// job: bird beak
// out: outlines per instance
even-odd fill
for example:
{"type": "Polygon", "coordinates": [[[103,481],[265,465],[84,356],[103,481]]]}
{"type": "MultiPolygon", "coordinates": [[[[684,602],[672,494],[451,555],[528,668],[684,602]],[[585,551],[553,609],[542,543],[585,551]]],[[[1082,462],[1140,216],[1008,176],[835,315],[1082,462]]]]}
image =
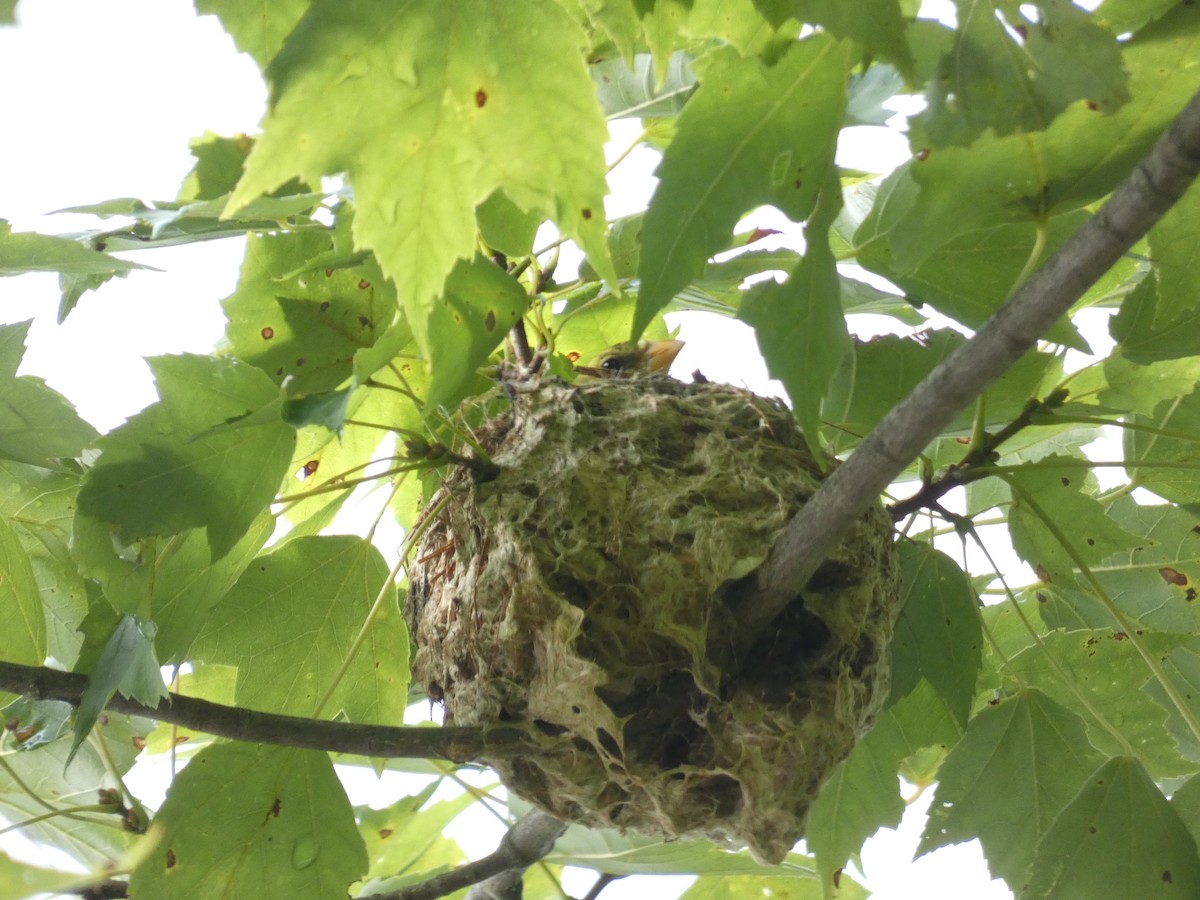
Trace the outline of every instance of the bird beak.
{"type": "Polygon", "coordinates": [[[648,371],[655,372],[664,372],[668,370],[683,347],[685,342],[678,340],[657,340],[644,342],[643,354],[647,364],[648,371]]]}

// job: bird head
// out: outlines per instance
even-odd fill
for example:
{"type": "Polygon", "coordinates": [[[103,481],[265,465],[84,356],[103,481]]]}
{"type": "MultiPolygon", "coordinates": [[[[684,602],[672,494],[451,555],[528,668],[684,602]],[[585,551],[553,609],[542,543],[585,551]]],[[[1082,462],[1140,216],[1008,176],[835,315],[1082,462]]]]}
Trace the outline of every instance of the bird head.
{"type": "Polygon", "coordinates": [[[682,340],[641,340],[636,342],[625,342],[611,346],[600,353],[588,365],[575,367],[582,377],[588,379],[604,379],[639,376],[666,372],[684,345],[682,340]]]}

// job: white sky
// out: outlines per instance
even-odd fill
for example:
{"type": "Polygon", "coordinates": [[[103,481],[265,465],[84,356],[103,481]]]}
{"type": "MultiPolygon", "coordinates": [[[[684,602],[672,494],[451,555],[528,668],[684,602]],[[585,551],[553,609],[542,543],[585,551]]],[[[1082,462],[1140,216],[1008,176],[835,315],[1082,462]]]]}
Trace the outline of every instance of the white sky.
{"type": "MultiPolygon", "coordinates": [[[[213,18],[198,19],[187,0],[20,0],[17,28],[0,28],[0,123],[0,217],[10,219],[14,231],[33,230],[56,233],[95,226],[92,218],[43,215],[55,209],[125,196],[148,200],[173,198],[191,163],[187,140],[209,130],[224,134],[255,130],[264,108],[266,92],[254,63],[239,55],[213,18]]],[[[243,241],[224,240],[146,253],[133,257],[164,272],[135,272],[85,296],[62,328],[53,324],[58,302],[57,276],[37,275],[0,279],[0,323],[35,319],[22,373],[41,376],[75,403],[82,415],[106,431],[156,398],[142,357],[182,351],[207,353],[222,335],[224,321],[217,301],[234,289],[243,241]]],[[[883,831],[862,852],[867,882],[879,900],[996,900],[1012,896],[1001,882],[991,882],[976,845],[947,848],[910,863],[918,840],[930,792],[912,807],[899,832],[883,831]]],[[[741,326],[723,319],[709,325],[686,323],[683,336],[690,342],[676,365],[680,373],[700,366],[709,377],[765,389],[766,378],[751,333],[741,326]]],[[[614,884],[603,895],[610,900],[674,894],[681,883],[631,879],[614,884]]],[[[641,150],[622,166],[630,191],[646,193],[655,156],[641,150]]],[[[498,836],[493,828],[481,825],[475,834],[456,834],[471,854],[488,853],[498,836]]],[[[905,154],[903,139],[882,137],[847,152],[905,154]]],[[[373,780],[351,786],[355,802],[379,801],[380,787],[373,780]]],[[[590,874],[568,888],[583,893],[590,874]]],[[[858,156],[847,162],[865,168],[869,163],[858,156]]]]}

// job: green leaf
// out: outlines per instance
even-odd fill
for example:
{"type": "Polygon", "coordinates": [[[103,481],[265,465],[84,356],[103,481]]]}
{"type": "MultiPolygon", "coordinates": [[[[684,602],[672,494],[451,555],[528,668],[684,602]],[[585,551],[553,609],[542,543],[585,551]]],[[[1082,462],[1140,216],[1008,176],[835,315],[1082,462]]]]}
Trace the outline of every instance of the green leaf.
{"type": "Polygon", "coordinates": [[[155,621],[157,628],[153,638],[156,657],[163,666],[184,662],[193,641],[205,624],[212,610],[254,558],[274,530],[274,518],[262,513],[228,554],[213,562],[204,531],[198,528],[165,538],[149,538],[120,552],[114,546],[110,528],[81,513],[75,517],[71,548],[82,574],[100,583],[106,600],[116,612],[155,621]]]}
{"type": "Polygon", "coordinates": [[[775,55],[780,45],[792,41],[791,34],[777,36],[773,25],[761,14],[752,0],[652,0],[646,3],[634,0],[635,5],[645,9],[642,22],[646,45],[654,58],[656,83],[663,84],[667,80],[677,47],[689,49],[696,47],[729,46],[745,57],[761,54],[765,57],[775,55]]]}
{"type": "Polygon", "coordinates": [[[478,255],[469,260],[456,263],[446,283],[444,297],[434,303],[427,322],[427,344],[430,348],[429,359],[430,379],[425,401],[426,415],[433,415],[440,405],[452,410],[465,393],[463,388],[528,308],[529,298],[517,281],[490,261],[478,255]]]}
{"type": "MultiPolygon", "coordinates": [[[[24,900],[28,897],[46,895],[79,894],[92,884],[106,879],[102,876],[87,877],[73,872],[63,872],[36,866],[14,860],[5,853],[0,852],[0,900],[24,900]]],[[[0,23],[4,23],[2,2],[0,4],[0,23]]]]}
{"type": "Polygon", "coordinates": [[[192,139],[189,143],[191,154],[196,160],[195,166],[185,178],[177,199],[182,203],[213,200],[223,197],[232,191],[242,174],[245,161],[253,145],[253,139],[243,133],[233,137],[225,137],[209,131],[200,137],[192,139]]]}
{"type": "Polygon", "coordinates": [[[476,797],[464,792],[460,797],[435,803],[427,803],[437,785],[435,781],[424,791],[414,796],[406,797],[384,809],[360,808],[357,814],[371,864],[366,878],[386,878],[397,873],[426,873],[445,857],[452,864],[459,864],[467,859],[453,840],[444,836],[442,832],[458,815],[476,802],[476,797]]]}
{"type": "Polygon", "coordinates": [[[0,607],[0,633],[4,633],[3,660],[30,665],[41,665],[46,656],[46,623],[38,588],[30,560],[13,527],[5,517],[0,517],[0,607]]]}
{"type": "Polygon", "coordinates": [[[352,393],[350,389],[318,393],[286,401],[283,405],[281,414],[284,421],[297,430],[310,425],[318,425],[341,437],[352,393]]]}
{"type": "Polygon", "coordinates": [[[728,852],[707,841],[680,840],[669,842],[632,833],[622,834],[613,829],[587,828],[572,824],[557,842],[554,849],[546,858],[547,862],[559,865],[574,865],[615,875],[658,874],[688,874],[733,877],[747,875],[773,874],[804,881],[816,877],[812,859],[797,853],[790,854],[777,866],[767,866],[758,862],[747,852],[728,852]]]}
{"type": "Polygon", "coordinates": [[[1069,385],[1071,403],[1090,404],[1092,408],[1073,409],[1065,406],[1062,412],[1073,413],[1096,414],[1095,406],[1122,412],[1129,411],[1151,416],[1160,402],[1190,394],[1200,379],[1200,357],[1187,356],[1183,358],[1137,363],[1120,350],[1116,350],[1099,366],[1092,366],[1076,374],[1069,385]]]}
{"type": "Polygon", "coordinates": [[[489,247],[511,257],[523,257],[532,253],[537,232],[542,222],[542,216],[527,213],[516,206],[502,190],[496,190],[476,208],[476,217],[481,237],[489,247]]]}
{"type": "Polygon", "coordinates": [[[97,289],[112,279],[115,273],[77,275],[69,273],[60,273],[59,277],[60,295],[60,301],[57,316],[57,324],[61,325],[70,313],[74,310],[82,296],[89,291],[97,289]]]}
{"type": "MultiPolygon", "coordinates": [[[[1175,649],[1162,660],[1163,675],[1174,687],[1176,692],[1188,701],[1196,697],[1200,687],[1200,642],[1194,639],[1183,646],[1175,649]]],[[[1200,739],[1167,693],[1163,685],[1156,679],[1151,679],[1141,689],[1168,710],[1167,727],[1174,737],[1181,754],[1193,762],[1200,760],[1200,739]]],[[[1195,704],[1191,703],[1192,711],[1194,715],[1195,704]]]]}
{"type": "Polygon", "coordinates": [[[849,82],[845,126],[883,126],[895,113],[884,105],[898,94],[903,93],[904,79],[898,70],[888,65],[876,64],[867,69],[864,73],[852,76],[849,82]]]}
{"type": "Polygon", "coordinates": [[[196,0],[196,11],[201,15],[211,14],[218,17],[224,30],[232,37],[238,49],[252,57],[261,69],[265,69],[309,6],[308,0],[276,0],[262,4],[248,4],[239,0],[196,0]]]}
{"type": "Polygon", "coordinates": [[[796,222],[805,219],[812,210],[832,160],[837,132],[844,110],[848,46],[816,34],[793,45],[778,63],[767,69],[758,58],[743,58],[731,49],[718,50],[695,64],[702,84],[678,118],[678,129],[656,173],[660,181],[646,214],[639,274],[641,283],[633,332],[636,337],[677,292],[702,274],[708,256],[724,247],[740,214],[756,206],[771,203],[796,222]]]}
{"type": "Polygon", "coordinates": [[[109,637],[89,677],[77,708],[72,745],[66,762],[69,766],[80,745],[87,737],[113,694],[118,692],[147,706],[154,707],[168,695],[153,648],[154,624],[124,615],[109,637]]]}
{"type": "MultiPolygon", "coordinates": [[[[888,203],[877,204],[855,236],[858,247],[857,261],[865,268],[888,279],[904,290],[909,303],[929,306],[970,328],[978,328],[993,314],[1016,287],[1033,253],[1040,250],[1038,261],[1046,259],[1091,216],[1081,211],[1051,217],[1045,225],[1045,233],[1039,238],[1037,227],[1030,223],[1006,224],[972,230],[956,235],[925,258],[915,270],[907,271],[896,265],[888,238],[893,223],[889,221],[888,203]]],[[[1070,322],[1064,317],[1047,332],[1046,338],[1076,349],[1085,349],[1086,345],[1070,322]]],[[[908,227],[901,216],[895,227],[908,227]]]]}
{"type": "Polygon", "coordinates": [[[662,3],[662,7],[687,7],[686,17],[680,24],[681,34],[700,40],[716,38],[719,43],[729,45],[746,57],[756,53],[769,57],[779,44],[791,43],[791,34],[776,37],[774,31],[752,0],[674,0],[662,3]]]}
{"type": "MultiPolygon", "coordinates": [[[[96,726],[97,738],[102,741],[108,757],[106,762],[90,741],[82,746],[69,767],[66,762],[72,740],[66,736],[24,752],[14,748],[11,736],[0,772],[0,814],[6,822],[21,823],[20,832],[23,838],[39,846],[52,847],[88,870],[110,867],[139,837],[125,831],[120,815],[115,812],[110,816],[46,815],[47,804],[56,809],[67,809],[85,802],[94,802],[99,789],[112,787],[112,771],[122,774],[127,772],[138,752],[134,746],[153,724],[110,712],[96,726]]],[[[37,727],[38,721],[21,718],[15,725],[18,732],[27,724],[37,727]]],[[[9,706],[13,714],[5,719],[16,718],[18,711],[9,706]]]]}
{"type": "Polygon", "coordinates": [[[9,728],[16,738],[20,751],[25,752],[52,743],[69,732],[71,719],[74,715],[75,707],[63,701],[35,700],[20,696],[2,709],[7,723],[12,723],[9,728]]]}
{"type": "Polygon", "coordinates": [[[1104,0],[1095,11],[1096,18],[1108,27],[1113,34],[1121,34],[1136,31],[1147,23],[1159,18],[1181,2],[1179,0],[1104,0]]]}
{"type": "Polygon", "coordinates": [[[622,58],[628,60],[633,57],[634,49],[642,35],[641,15],[631,0],[582,0],[579,4],[593,28],[606,34],[622,58]]]}
{"type": "MultiPolygon", "coordinates": [[[[76,498],[81,476],[78,471],[49,470],[14,462],[0,460],[0,519],[7,520],[27,557],[38,591],[46,628],[44,655],[67,667],[74,663],[81,641],[77,629],[87,610],[86,587],[70,553],[71,530],[76,498]]],[[[0,566],[1,570],[17,581],[21,565],[11,562],[0,566]]],[[[8,635],[19,634],[10,625],[0,627],[8,635]]]]}
{"type": "Polygon", "coordinates": [[[1047,833],[1058,814],[1076,795],[1104,757],[1088,740],[1082,719],[1037,690],[1027,690],[983,710],[971,720],[961,741],[951,750],[938,771],[939,783],[917,854],[922,855],[937,848],[978,837],[983,847],[992,874],[1019,886],[1032,861],[1039,841],[1047,833]]]}
{"type": "Polygon", "coordinates": [[[603,60],[591,66],[591,73],[603,112],[609,120],[633,117],[648,118],[674,117],[678,115],[696,89],[697,79],[691,68],[691,58],[682,51],[675,51],[667,61],[665,79],[657,80],[651,54],[636,54],[630,67],[620,58],[603,60]]]}
{"type": "Polygon", "coordinates": [[[835,36],[852,40],[858,43],[865,53],[890,62],[908,78],[912,78],[914,62],[907,38],[906,24],[898,0],[862,0],[856,3],[846,3],[839,0],[790,0],[795,9],[793,14],[801,21],[820,26],[835,36]]]}
{"type": "MultiPolygon", "coordinates": [[[[139,200],[125,198],[58,210],[62,213],[92,214],[104,217],[132,218],[135,222],[108,230],[87,232],[80,236],[93,246],[110,252],[142,250],[206,241],[222,237],[242,237],[249,231],[276,231],[285,220],[290,231],[324,231],[326,227],[308,217],[324,198],[321,193],[293,192],[280,196],[262,197],[251,202],[236,216],[222,217],[227,197],[186,203],[168,201],[149,206],[139,200]]],[[[63,284],[65,306],[74,294],[103,282],[99,277],[88,276],[84,279],[63,284]]],[[[291,190],[296,185],[289,183],[280,192],[291,190]]]]}
{"type": "Polygon", "coordinates": [[[1040,580],[1071,586],[1078,566],[1046,521],[1055,524],[1078,557],[1090,567],[1114,553],[1139,546],[1141,539],[1123,529],[1108,516],[1105,506],[1087,492],[1088,475],[1086,469],[1071,463],[1079,460],[1055,455],[1003,476],[1013,490],[1014,498],[1009,520],[1014,549],[1037,573],[1040,580]]]}
{"type": "Polygon", "coordinates": [[[1197,272],[1200,253],[1200,244],[1194,226],[1200,211],[1200,190],[1193,186],[1155,225],[1148,235],[1150,254],[1154,264],[1153,272],[1157,282],[1157,301],[1154,314],[1154,327],[1163,330],[1193,322],[1200,316],[1200,276],[1197,272]]]}
{"type": "MultiPolygon", "coordinates": [[[[350,395],[347,416],[350,421],[339,435],[322,425],[305,427],[297,435],[296,451],[287,471],[291,474],[280,487],[279,500],[289,521],[299,523],[309,520],[317,530],[329,521],[357,484],[355,480],[363,477],[364,469],[386,436],[386,429],[405,429],[418,432],[422,427],[420,412],[414,401],[397,391],[380,387],[356,390],[350,395]],[[317,513],[322,519],[310,519],[317,513]]],[[[422,366],[410,360],[398,361],[396,368],[404,374],[410,388],[423,393],[425,375],[422,366]]],[[[376,378],[381,383],[396,384],[391,372],[381,372],[376,378]]]]}
{"type": "MultiPolygon", "coordinates": [[[[821,900],[828,895],[829,888],[815,877],[804,879],[784,876],[764,874],[760,875],[724,876],[702,876],[696,879],[691,886],[680,895],[680,900],[742,900],[749,897],[785,897],[791,900],[821,900]]],[[[843,875],[838,878],[837,894],[838,900],[864,900],[869,894],[848,875],[843,875]]]]}
{"type": "Polygon", "coordinates": [[[92,445],[97,437],[96,429],[79,417],[67,399],[48,387],[39,377],[15,375],[24,355],[25,341],[31,322],[27,321],[9,325],[0,325],[0,457],[39,466],[54,466],[61,457],[78,457],[84,448],[92,445]]]}
{"type": "Polygon", "coordinates": [[[348,801],[326,753],[243,744],[221,744],[204,748],[175,779],[154,821],[164,830],[153,854],[131,874],[130,895],[146,897],[187,897],[199,900],[234,897],[286,897],[305,900],[346,896],[348,886],[367,870],[367,857],[348,801]]]}
{"type": "Polygon", "coordinates": [[[279,416],[280,398],[276,386],[259,370],[231,359],[184,355],[150,360],[162,399],[98,441],[102,456],[88,473],[78,498],[82,513],[115,526],[119,541],[127,544],[138,538],[176,534],[191,528],[205,527],[214,560],[229,552],[273,497],[290,461],[296,434],[279,416]]]}
{"type": "MultiPolygon", "coordinates": [[[[1139,688],[1151,678],[1148,668],[1127,635],[1109,628],[1044,634],[1041,645],[1030,646],[1009,657],[1014,674],[1027,686],[1037,688],[1085,719],[1091,742],[1108,755],[1125,749],[1109,730],[1098,723],[1085,703],[1104,714],[1110,728],[1117,730],[1136,751],[1141,761],[1158,777],[1192,773],[1196,765],[1181,759],[1174,739],[1166,727],[1167,710],[1139,688]],[[1071,680],[1074,689],[1063,682],[1059,669],[1071,680]],[[1047,661],[1047,653],[1058,662],[1057,668],[1047,661]]],[[[1152,653],[1164,657],[1188,640],[1188,636],[1145,632],[1139,637],[1152,653]]]]}
{"type": "Polygon", "coordinates": [[[892,685],[889,703],[894,703],[907,695],[923,680],[932,686],[960,725],[965,725],[975,696],[975,683],[980,669],[983,639],[978,609],[978,598],[964,572],[946,555],[923,543],[903,541],[898,544],[904,589],[904,605],[897,621],[891,649],[892,663],[892,685]]]}
{"type": "Polygon", "coordinates": [[[948,709],[927,682],[922,682],[905,697],[881,713],[873,729],[857,743],[851,753],[823,786],[809,813],[805,841],[816,857],[822,880],[827,883],[838,869],[859,852],[864,841],[882,827],[896,827],[905,811],[897,772],[901,761],[926,747],[939,746],[943,750],[958,741],[959,729],[948,709]]]}
{"type": "Polygon", "coordinates": [[[395,291],[370,257],[358,265],[327,268],[315,262],[324,253],[338,247],[343,236],[319,232],[284,233],[260,237],[250,236],[236,291],[221,302],[229,321],[225,333],[236,355],[266,372],[278,384],[287,379],[289,394],[305,394],[336,389],[351,375],[355,353],[373,345],[394,319],[396,308],[395,291]]]}
{"type": "Polygon", "coordinates": [[[852,345],[841,308],[836,263],[828,243],[829,229],[840,208],[841,191],[832,168],[827,176],[807,230],[807,246],[804,258],[783,284],[771,282],[748,296],[738,316],[754,327],[758,344],[771,375],[783,383],[791,399],[796,417],[811,447],[819,446],[820,413],[833,375],[852,345]]]}
{"type": "Polygon", "coordinates": [[[211,663],[235,665],[239,668],[236,698],[238,705],[299,716],[314,716],[318,702],[342,674],[330,698],[328,713],[343,710],[351,721],[390,724],[403,720],[408,680],[408,635],[398,608],[394,588],[386,583],[389,568],[373,545],[352,536],[299,537],[255,561],[213,611],[195,647],[195,657],[211,663]],[[380,591],[384,599],[346,672],[340,671],[380,591]]]}
{"type": "Polygon", "coordinates": [[[36,272],[57,272],[80,276],[109,276],[149,267],[115,257],[74,239],[44,235],[29,232],[13,233],[8,222],[0,218],[0,277],[36,272]]]}
{"type": "Polygon", "coordinates": [[[1170,803],[1185,824],[1195,841],[1200,845],[1200,774],[1190,778],[1172,794],[1170,803]]]}
{"type": "Polygon", "coordinates": [[[1153,416],[1134,416],[1134,423],[1164,430],[1165,435],[1127,429],[1123,437],[1129,475],[1134,484],[1145,488],[1172,502],[1184,504],[1200,504],[1200,393],[1193,392],[1186,396],[1164,401],[1157,407],[1153,416]]]}
{"type": "Polygon", "coordinates": [[[1129,100],[1119,46],[1113,35],[1095,23],[1090,15],[1066,0],[1042,0],[1034,18],[998,0],[957,0],[958,24],[953,48],[943,58],[939,73],[930,82],[928,111],[919,122],[915,139],[918,145],[930,142],[937,147],[952,144],[967,145],[986,131],[999,136],[1020,132],[1043,132],[1058,115],[1075,101],[1087,101],[1093,110],[1109,113],[1129,100]]]}
{"type": "Polygon", "coordinates": [[[1020,899],[1091,900],[1098,897],[1127,900],[1157,897],[1188,897],[1200,895],[1200,858],[1185,826],[1136,758],[1114,757],[1098,769],[1073,801],[1064,810],[1037,846],[1037,852],[1020,899]]]}
{"type": "Polygon", "coordinates": [[[1130,361],[1143,364],[1158,361],[1200,355],[1200,317],[1185,317],[1170,327],[1160,328],[1155,326],[1157,302],[1157,283],[1155,278],[1144,278],[1124,300],[1117,314],[1110,322],[1110,332],[1118,342],[1119,348],[1130,361]]]}
{"type": "Polygon", "coordinates": [[[915,161],[894,172],[879,190],[893,201],[895,219],[887,237],[899,271],[913,272],[930,253],[962,233],[1007,222],[1035,222],[1091,203],[1109,193],[1149,149],[1157,137],[1200,86],[1200,70],[1190,64],[1200,50],[1200,8],[1180,5],[1164,18],[1142,30],[1122,46],[1132,101],[1108,116],[1075,102],[1043,131],[999,137],[985,134],[968,147],[922,148],[915,161]]]}
{"type": "MultiPolygon", "coordinates": [[[[1174,506],[1162,505],[1140,505],[1127,496],[1109,505],[1109,516],[1124,531],[1140,538],[1135,547],[1112,554],[1095,569],[1095,575],[1104,588],[1125,613],[1146,627],[1165,632],[1200,633],[1200,609],[1196,593],[1200,580],[1200,535],[1195,530],[1196,520],[1193,514],[1174,506]]],[[[1104,624],[1111,622],[1111,616],[1104,611],[1104,624]]]]}
{"type": "Polygon", "coordinates": [[[355,245],[374,251],[385,274],[395,281],[400,302],[424,352],[429,353],[427,321],[453,263],[473,253],[476,232],[474,208],[500,187],[519,208],[553,219],[563,232],[579,241],[605,279],[613,278],[604,248],[604,123],[579,49],[586,44],[583,32],[555,0],[537,0],[499,6],[485,0],[462,0],[453,4],[422,0],[400,6],[315,0],[266,71],[271,85],[271,107],[228,214],[296,175],[313,184],[323,175],[346,172],[356,194],[355,245]]]}
{"type": "MultiPolygon", "coordinates": [[[[830,394],[823,409],[823,419],[834,428],[827,429],[829,441],[836,452],[857,443],[855,436],[865,436],[897,402],[965,340],[961,335],[946,329],[923,333],[920,339],[886,336],[855,344],[830,385],[830,394]]],[[[1003,427],[1020,413],[1030,399],[1039,395],[1044,381],[1057,381],[1058,363],[1050,354],[1031,352],[1022,357],[984,392],[984,424],[991,429],[1003,427]]],[[[974,408],[962,412],[943,432],[942,443],[933,446],[935,460],[958,463],[967,450],[957,439],[971,434],[974,423],[974,408]]]]}

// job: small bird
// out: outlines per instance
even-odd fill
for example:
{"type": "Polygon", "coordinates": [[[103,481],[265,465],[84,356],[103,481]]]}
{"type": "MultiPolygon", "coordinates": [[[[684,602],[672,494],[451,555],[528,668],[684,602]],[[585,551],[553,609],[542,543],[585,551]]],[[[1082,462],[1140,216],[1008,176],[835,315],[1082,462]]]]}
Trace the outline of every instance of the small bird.
{"type": "Polygon", "coordinates": [[[576,369],[584,379],[604,379],[640,376],[666,372],[684,345],[682,340],[641,340],[636,342],[623,342],[605,349],[586,366],[577,366],[576,369]]]}

